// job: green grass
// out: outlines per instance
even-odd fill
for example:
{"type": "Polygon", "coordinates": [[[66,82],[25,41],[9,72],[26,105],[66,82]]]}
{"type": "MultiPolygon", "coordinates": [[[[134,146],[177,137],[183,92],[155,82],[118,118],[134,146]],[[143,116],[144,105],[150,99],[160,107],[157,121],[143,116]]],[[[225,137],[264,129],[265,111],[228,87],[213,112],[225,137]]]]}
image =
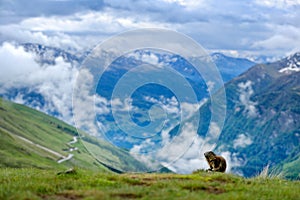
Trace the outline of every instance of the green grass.
{"type": "Polygon", "coordinates": [[[198,172],[194,174],[187,175],[169,174],[121,174],[121,175],[109,173],[97,172],[88,170],[78,169],[72,174],[63,174],[57,175],[58,170],[47,170],[28,168],[19,169],[7,168],[0,168],[0,199],[281,199],[299,199],[299,195],[300,181],[290,181],[278,179],[267,179],[259,178],[247,179],[229,174],[198,172]]]}
{"type": "Polygon", "coordinates": [[[82,133],[85,137],[77,143],[72,145],[80,150],[71,152],[75,156],[70,160],[59,165],[56,161],[61,158],[19,138],[22,137],[42,146],[57,152],[65,157],[70,153],[63,150],[69,148],[68,142],[73,141],[73,137],[78,135],[77,130],[73,127],[55,118],[30,108],[4,100],[0,97],[0,167],[15,167],[13,168],[32,167],[46,169],[65,169],[69,167],[75,166],[92,170],[101,171],[109,171],[102,163],[109,165],[112,163],[117,169],[131,171],[145,170],[145,166],[136,160],[127,153],[118,149],[109,143],[82,133]],[[89,146],[97,156],[97,160],[86,150],[86,146],[89,146]]]}

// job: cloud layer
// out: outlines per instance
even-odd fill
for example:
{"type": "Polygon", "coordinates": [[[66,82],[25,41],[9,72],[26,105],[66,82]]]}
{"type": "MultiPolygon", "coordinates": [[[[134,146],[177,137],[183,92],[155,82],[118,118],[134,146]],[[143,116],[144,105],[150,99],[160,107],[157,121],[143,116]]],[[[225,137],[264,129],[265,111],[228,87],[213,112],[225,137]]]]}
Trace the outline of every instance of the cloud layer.
{"type": "Polygon", "coordinates": [[[244,56],[252,58],[259,55],[282,57],[295,51],[299,51],[300,41],[300,28],[299,24],[300,12],[300,2],[289,0],[265,0],[261,1],[253,0],[245,2],[230,0],[220,2],[216,0],[209,1],[205,0],[198,1],[186,0],[156,0],[136,1],[130,0],[120,1],[116,0],[110,1],[45,1],[30,1],[30,3],[21,1],[5,1],[1,2],[0,15],[0,42],[11,40],[19,42],[35,42],[67,49],[82,49],[89,48],[113,35],[124,31],[138,28],[153,27],[168,28],[182,32],[190,36],[201,44],[207,49],[215,51],[221,51],[231,55],[233,51],[235,56],[244,56]]]}
{"type": "Polygon", "coordinates": [[[40,102],[30,102],[31,106],[39,110],[41,110],[47,113],[57,113],[59,118],[63,119],[72,124],[72,89],[78,69],[71,64],[64,61],[62,57],[57,57],[55,61],[56,65],[46,65],[48,64],[41,65],[35,61],[36,57],[31,53],[26,52],[22,46],[18,46],[8,43],[4,43],[0,48],[0,60],[2,60],[0,71],[0,94],[11,97],[14,102],[25,104],[29,104],[28,100],[25,96],[29,93],[41,94],[45,100],[44,104],[40,102]],[[15,90],[13,89],[17,89],[17,94],[11,96],[9,93],[15,90]],[[22,92],[22,88],[26,90],[26,92],[22,92]]]}
{"type": "Polygon", "coordinates": [[[251,117],[257,117],[258,113],[256,106],[258,103],[251,100],[251,96],[255,93],[254,92],[252,88],[252,84],[254,84],[249,80],[244,83],[242,82],[238,84],[239,90],[240,91],[240,95],[239,97],[241,105],[244,106],[244,110],[243,112],[246,116],[251,117]]]}

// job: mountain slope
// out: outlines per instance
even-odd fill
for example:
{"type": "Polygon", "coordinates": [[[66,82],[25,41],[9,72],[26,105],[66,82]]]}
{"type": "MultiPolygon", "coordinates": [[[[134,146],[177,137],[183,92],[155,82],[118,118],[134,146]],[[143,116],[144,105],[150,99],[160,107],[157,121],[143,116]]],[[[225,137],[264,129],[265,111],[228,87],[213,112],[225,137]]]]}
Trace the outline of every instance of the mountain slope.
{"type": "Polygon", "coordinates": [[[57,119],[27,107],[4,100],[0,97],[0,132],[1,138],[0,143],[0,167],[26,167],[49,168],[63,168],[67,166],[72,166],[103,171],[109,171],[107,167],[116,171],[134,171],[145,170],[144,166],[133,158],[127,153],[117,149],[111,145],[103,141],[86,135],[82,140],[77,141],[77,132],[75,128],[57,119]],[[101,160],[95,160],[86,149],[84,145],[88,145],[93,148],[95,152],[98,152],[101,160]],[[61,161],[64,159],[66,159],[72,155],[71,160],[61,161]],[[58,160],[62,162],[59,165],[58,160]]]}
{"type": "MultiPolygon", "coordinates": [[[[283,176],[293,179],[300,179],[300,168],[296,165],[299,163],[300,127],[300,73],[296,68],[300,67],[300,55],[299,53],[274,63],[256,65],[240,76],[232,80],[225,86],[227,97],[227,114],[225,124],[216,150],[220,152],[230,152],[232,160],[236,160],[237,164],[231,169],[237,173],[241,173],[246,176],[253,176],[257,174],[265,167],[269,165],[276,173],[283,172],[283,176]]],[[[202,109],[202,115],[208,115],[207,110],[204,106],[202,109]]]]}

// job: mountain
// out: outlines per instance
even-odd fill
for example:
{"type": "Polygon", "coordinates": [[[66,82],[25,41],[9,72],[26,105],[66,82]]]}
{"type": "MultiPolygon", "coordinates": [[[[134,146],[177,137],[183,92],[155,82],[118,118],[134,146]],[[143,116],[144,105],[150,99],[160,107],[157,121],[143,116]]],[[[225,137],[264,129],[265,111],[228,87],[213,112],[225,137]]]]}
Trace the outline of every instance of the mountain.
{"type": "Polygon", "coordinates": [[[211,56],[213,61],[220,71],[221,74],[224,81],[225,82],[227,82],[232,79],[236,77],[241,74],[247,70],[251,67],[255,65],[256,63],[244,58],[238,58],[230,57],[220,53],[212,53],[211,56]]]}
{"type": "Polygon", "coordinates": [[[36,56],[36,61],[42,65],[47,64],[51,65],[55,65],[55,59],[59,57],[62,57],[64,61],[70,63],[74,64],[78,64],[82,62],[86,55],[85,54],[81,55],[75,55],[64,50],[57,48],[34,43],[24,43],[19,46],[23,47],[26,52],[32,53],[36,56]]]}
{"type": "MultiPolygon", "coordinates": [[[[300,170],[299,166],[300,154],[300,59],[300,52],[276,62],[257,65],[251,68],[244,73],[230,81],[225,85],[227,100],[227,113],[224,127],[219,139],[216,151],[221,152],[230,152],[232,161],[234,159],[237,163],[232,169],[233,172],[242,174],[247,177],[257,175],[264,167],[269,166],[273,173],[278,173],[282,172],[284,177],[292,179],[300,179],[300,170]]],[[[202,116],[210,116],[209,104],[207,104],[201,108],[202,116]]]]}
{"type": "Polygon", "coordinates": [[[48,169],[52,168],[65,168],[70,166],[101,171],[105,172],[111,170],[116,172],[127,171],[145,171],[147,168],[127,153],[102,140],[90,136],[83,132],[79,132],[82,136],[79,140],[77,130],[73,127],[55,118],[22,105],[17,104],[4,100],[0,97],[0,134],[1,138],[0,143],[0,167],[12,167],[16,168],[29,167],[44,168],[48,169]],[[98,152],[97,160],[86,150],[87,145],[94,152],[98,152]]]}

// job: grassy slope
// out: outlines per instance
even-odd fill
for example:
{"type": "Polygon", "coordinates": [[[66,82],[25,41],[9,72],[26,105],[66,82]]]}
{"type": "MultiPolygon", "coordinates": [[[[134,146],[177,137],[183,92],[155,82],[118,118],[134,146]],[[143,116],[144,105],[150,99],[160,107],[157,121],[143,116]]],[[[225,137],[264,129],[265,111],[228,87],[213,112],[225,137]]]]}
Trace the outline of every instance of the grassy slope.
{"type": "Polygon", "coordinates": [[[281,199],[300,199],[299,191],[300,185],[300,181],[291,181],[276,179],[269,179],[257,178],[247,179],[228,174],[199,172],[196,174],[187,175],[167,174],[124,174],[120,175],[108,173],[99,173],[91,171],[78,170],[73,174],[65,174],[57,175],[58,170],[20,169],[2,168],[0,171],[0,199],[132,199],[136,198],[141,199],[281,199]]]}
{"type": "Polygon", "coordinates": [[[4,100],[0,98],[0,167],[25,167],[48,168],[64,168],[74,166],[89,169],[104,171],[108,171],[105,167],[95,160],[85,148],[84,145],[88,145],[92,147],[94,151],[100,153],[99,160],[108,164],[112,162],[117,169],[136,170],[136,166],[143,169],[143,165],[139,163],[126,153],[115,148],[106,142],[91,138],[87,136],[83,139],[87,141],[81,141],[73,145],[79,148],[79,151],[67,152],[62,150],[70,148],[67,143],[73,139],[73,136],[77,136],[77,132],[75,128],[57,119],[22,105],[15,104],[4,100]],[[72,160],[59,164],[56,163],[59,157],[39,148],[32,144],[25,142],[17,136],[23,137],[35,143],[48,148],[66,156],[70,153],[75,154],[72,160]]]}

